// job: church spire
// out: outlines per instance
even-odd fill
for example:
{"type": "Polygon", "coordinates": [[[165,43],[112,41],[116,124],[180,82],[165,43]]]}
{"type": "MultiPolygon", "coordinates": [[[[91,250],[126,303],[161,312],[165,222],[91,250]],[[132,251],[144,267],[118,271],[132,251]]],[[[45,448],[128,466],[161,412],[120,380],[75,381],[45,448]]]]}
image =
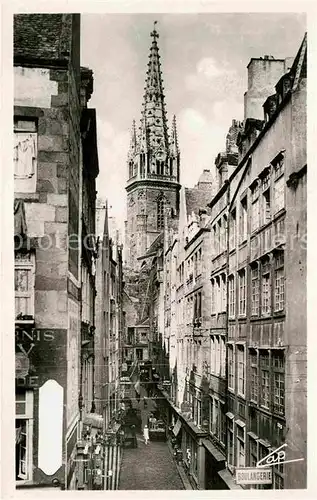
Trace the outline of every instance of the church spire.
{"type": "Polygon", "coordinates": [[[163,90],[164,90],[161,70],[159,50],[157,40],[159,37],[156,27],[157,21],[155,21],[153,31],[151,32],[152,42],[150,49],[148,68],[146,75],[146,80],[142,114],[141,123],[141,137],[144,136],[148,138],[148,146],[152,153],[154,153],[159,150],[168,155],[169,146],[166,114],[163,90]]]}

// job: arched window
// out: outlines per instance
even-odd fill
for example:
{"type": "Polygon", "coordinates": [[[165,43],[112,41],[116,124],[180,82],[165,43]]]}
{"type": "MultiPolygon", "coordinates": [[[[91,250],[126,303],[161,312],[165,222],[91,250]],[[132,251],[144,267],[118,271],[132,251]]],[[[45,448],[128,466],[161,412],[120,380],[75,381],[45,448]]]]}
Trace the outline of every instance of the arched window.
{"type": "Polygon", "coordinates": [[[129,177],[130,179],[133,175],[133,163],[131,160],[129,163],[129,177]]]}
{"type": "Polygon", "coordinates": [[[161,198],[157,201],[157,229],[162,229],[164,226],[164,217],[165,205],[164,200],[165,199],[161,198]]]}
{"type": "Polygon", "coordinates": [[[160,160],[156,160],[156,169],[157,175],[164,175],[165,171],[164,173],[165,161],[160,160]]]}
{"type": "Polygon", "coordinates": [[[145,175],[145,153],[141,153],[140,156],[140,173],[142,179],[145,175]]]}

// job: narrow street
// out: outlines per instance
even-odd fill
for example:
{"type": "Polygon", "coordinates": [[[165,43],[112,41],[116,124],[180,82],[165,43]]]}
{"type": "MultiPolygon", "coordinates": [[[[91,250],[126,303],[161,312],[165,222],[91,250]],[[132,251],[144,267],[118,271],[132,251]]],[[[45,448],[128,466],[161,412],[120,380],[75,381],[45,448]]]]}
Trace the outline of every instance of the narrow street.
{"type": "Polygon", "coordinates": [[[138,435],[138,447],[134,449],[124,449],[119,482],[119,490],[180,490],[184,489],[183,485],[174,461],[169,450],[166,442],[150,442],[146,446],[141,435],[138,435]]]}
{"type": "MultiPolygon", "coordinates": [[[[184,487],[176,466],[168,446],[167,442],[153,441],[149,441],[148,445],[145,445],[143,436],[140,432],[137,436],[138,448],[124,448],[119,481],[119,490],[164,490],[182,490],[184,487]]],[[[140,392],[140,401],[134,400],[132,405],[141,411],[142,425],[142,430],[147,422],[148,414],[156,409],[155,399],[147,398],[145,389],[141,385],[140,392]],[[144,396],[147,400],[144,406],[144,396]]]]}

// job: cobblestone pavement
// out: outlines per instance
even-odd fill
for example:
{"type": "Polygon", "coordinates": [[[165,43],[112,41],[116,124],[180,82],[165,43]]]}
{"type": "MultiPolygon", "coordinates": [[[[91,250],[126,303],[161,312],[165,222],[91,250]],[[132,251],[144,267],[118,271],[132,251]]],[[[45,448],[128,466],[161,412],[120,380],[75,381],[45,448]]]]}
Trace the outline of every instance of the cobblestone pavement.
{"type": "Polygon", "coordinates": [[[146,446],[141,435],[138,435],[138,447],[134,449],[127,448],[123,450],[123,455],[119,483],[119,490],[180,490],[184,489],[182,482],[166,442],[150,442],[146,446]]]}
{"type": "MultiPolygon", "coordinates": [[[[137,434],[138,447],[133,449],[129,448],[124,449],[119,482],[119,490],[182,490],[184,487],[173,458],[166,442],[150,442],[145,446],[142,434],[137,434]]],[[[147,422],[147,418],[149,413],[155,410],[157,406],[155,400],[151,398],[146,398],[146,406],[144,406],[144,397],[148,396],[145,389],[142,385],[140,388],[140,398],[139,403],[134,399],[133,406],[141,411],[142,425],[142,430],[147,422]]]]}

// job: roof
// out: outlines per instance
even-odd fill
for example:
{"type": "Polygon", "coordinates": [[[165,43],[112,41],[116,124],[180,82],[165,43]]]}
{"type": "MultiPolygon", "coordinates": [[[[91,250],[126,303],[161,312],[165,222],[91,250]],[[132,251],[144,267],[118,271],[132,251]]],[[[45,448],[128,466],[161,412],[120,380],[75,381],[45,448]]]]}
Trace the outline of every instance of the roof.
{"type": "Polygon", "coordinates": [[[145,258],[150,257],[157,253],[158,250],[163,246],[164,238],[164,234],[162,231],[152,243],[144,256],[139,257],[138,260],[144,259],[145,258]]]}
{"type": "Polygon", "coordinates": [[[197,185],[204,184],[213,184],[213,177],[209,169],[204,169],[198,180],[198,181],[197,185]]]}
{"type": "Polygon", "coordinates": [[[207,190],[196,188],[185,188],[185,196],[186,208],[187,216],[189,216],[194,212],[197,216],[200,209],[204,209],[208,211],[207,205],[212,197],[212,188],[207,190]]]}

